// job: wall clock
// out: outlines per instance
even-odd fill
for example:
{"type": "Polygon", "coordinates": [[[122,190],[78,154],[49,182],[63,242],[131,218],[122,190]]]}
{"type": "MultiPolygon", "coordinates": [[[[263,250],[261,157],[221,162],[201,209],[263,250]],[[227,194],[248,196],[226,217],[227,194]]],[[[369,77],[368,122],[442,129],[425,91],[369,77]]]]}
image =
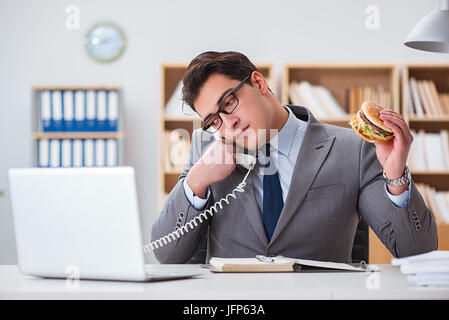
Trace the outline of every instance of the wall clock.
{"type": "Polygon", "coordinates": [[[99,62],[112,62],[121,56],[126,46],[126,40],[123,32],[115,25],[111,23],[101,23],[93,26],[87,33],[85,39],[85,44],[89,55],[99,62]]]}

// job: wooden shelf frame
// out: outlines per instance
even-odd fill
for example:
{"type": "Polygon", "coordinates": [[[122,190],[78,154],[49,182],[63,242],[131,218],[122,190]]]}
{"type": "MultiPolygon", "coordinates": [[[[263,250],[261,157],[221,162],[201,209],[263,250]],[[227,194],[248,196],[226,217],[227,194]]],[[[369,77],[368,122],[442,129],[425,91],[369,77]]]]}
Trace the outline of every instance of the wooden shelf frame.
{"type": "MultiPolygon", "coordinates": [[[[410,63],[402,65],[401,76],[401,110],[405,120],[411,130],[423,130],[427,132],[437,133],[444,129],[449,130],[449,115],[426,115],[424,116],[410,115],[408,111],[409,97],[409,81],[410,77],[414,77],[417,80],[434,80],[438,92],[444,92],[449,93],[449,64],[435,63],[410,63]]],[[[441,171],[429,171],[412,171],[412,175],[421,176],[427,176],[430,178],[440,179],[441,176],[449,178],[448,174],[449,170],[441,171]]],[[[445,189],[445,190],[449,190],[449,180],[445,189]]],[[[441,185],[438,181],[437,185],[441,185]]]]}
{"type": "MultiPolygon", "coordinates": [[[[291,82],[295,80],[300,81],[304,80],[309,82],[313,85],[321,85],[330,90],[334,97],[341,106],[345,106],[346,102],[346,88],[353,86],[368,86],[381,85],[385,88],[388,88],[392,96],[392,101],[395,111],[399,111],[400,105],[398,67],[394,64],[348,64],[332,63],[325,64],[310,63],[306,64],[285,64],[282,76],[281,102],[284,104],[290,103],[289,94],[289,87],[291,82]]],[[[336,117],[316,118],[320,121],[335,125],[351,128],[348,123],[351,116],[349,113],[347,117],[336,117]]]]}

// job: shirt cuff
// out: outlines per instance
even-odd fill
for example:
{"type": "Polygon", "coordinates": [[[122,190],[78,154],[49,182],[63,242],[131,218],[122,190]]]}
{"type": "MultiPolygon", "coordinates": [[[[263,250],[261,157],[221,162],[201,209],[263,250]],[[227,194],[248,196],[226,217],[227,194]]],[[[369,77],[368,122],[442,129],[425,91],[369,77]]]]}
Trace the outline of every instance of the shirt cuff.
{"type": "Polygon", "coordinates": [[[384,185],[385,190],[389,198],[396,206],[401,208],[405,208],[407,204],[410,197],[411,190],[411,186],[412,182],[410,180],[408,190],[406,190],[402,193],[398,195],[393,195],[388,191],[386,183],[384,185]]]}
{"type": "Polygon", "coordinates": [[[191,205],[197,210],[203,210],[209,198],[210,194],[210,189],[209,187],[207,188],[206,197],[205,199],[193,195],[193,192],[188,184],[186,179],[184,179],[183,184],[184,189],[185,193],[186,196],[191,205]]]}

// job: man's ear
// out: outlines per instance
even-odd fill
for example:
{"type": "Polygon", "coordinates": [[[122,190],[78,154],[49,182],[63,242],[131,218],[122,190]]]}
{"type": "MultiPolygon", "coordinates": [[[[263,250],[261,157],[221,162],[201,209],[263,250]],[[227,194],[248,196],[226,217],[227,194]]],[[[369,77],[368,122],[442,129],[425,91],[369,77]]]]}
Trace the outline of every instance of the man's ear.
{"type": "Polygon", "coordinates": [[[269,89],[267,81],[265,79],[262,74],[254,70],[251,76],[251,80],[253,87],[257,89],[262,95],[265,95],[269,93],[269,89]]]}

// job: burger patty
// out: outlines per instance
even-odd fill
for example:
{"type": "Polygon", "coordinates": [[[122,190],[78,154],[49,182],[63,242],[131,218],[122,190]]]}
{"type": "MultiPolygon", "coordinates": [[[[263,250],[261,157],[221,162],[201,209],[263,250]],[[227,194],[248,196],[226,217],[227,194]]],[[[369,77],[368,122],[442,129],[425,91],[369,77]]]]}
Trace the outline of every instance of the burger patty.
{"type": "Polygon", "coordinates": [[[370,126],[372,126],[374,130],[388,134],[392,134],[388,132],[372,123],[369,119],[365,116],[363,111],[361,111],[360,114],[361,119],[370,126]]]}

